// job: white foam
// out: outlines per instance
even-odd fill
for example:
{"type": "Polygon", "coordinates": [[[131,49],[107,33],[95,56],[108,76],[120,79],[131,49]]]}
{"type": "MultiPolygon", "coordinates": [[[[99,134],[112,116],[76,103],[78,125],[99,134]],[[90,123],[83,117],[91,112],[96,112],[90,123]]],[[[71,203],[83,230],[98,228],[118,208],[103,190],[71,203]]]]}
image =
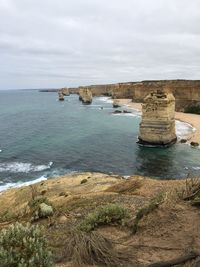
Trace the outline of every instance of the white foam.
{"type": "Polygon", "coordinates": [[[189,135],[196,131],[197,130],[188,123],[176,120],[176,133],[178,137],[178,138],[183,139],[188,137],[188,135],[189,135]]]}
{"type": "Polygon", "coordinates": [[[126,116],[133,117],[137,117],[137,115],[132,113],[125,113],[121,112],[123,113],[112,113],[112,115],[117,116],[126,116]]]}
{"type": "Polygon", "coordinates": [[[49,162],[49,164],[47,165],[34,165],[30,163],[16,162],[11,162],[9,163],[0,163],[0,172],[5,172],[18,173],[23,172],[21,173],[37,172],[42,171],[48,169],[50,169],[53,163],[54,162],[49,162]]]}
{"type": "Polygon", "coordinates": [[[0,150],[0,154],[2,152],[1,148],[0,150]]]}
{"type": "Polygon", "coordinates": [[[42,176],[38,178],[37,179],[25,182],[19,181],[15,183],[12,182],[4,184],[5,185],[0,186],[0,192],[2,192],[9,189],[14,188],[16,188],[24,186],[29,186],[29,185],[37,183],[48,179],[44,176],[42,176]]]}
{"type": "Polygon", "coordinates": [[[200,167],[191,167],[195,170],[200,170],[200,167]]]}
{"type": "Polygon", "coordinates": [[[111,97],[98,97],[98,100],[108,103],[113,103],[113,101],[111,97]]]}

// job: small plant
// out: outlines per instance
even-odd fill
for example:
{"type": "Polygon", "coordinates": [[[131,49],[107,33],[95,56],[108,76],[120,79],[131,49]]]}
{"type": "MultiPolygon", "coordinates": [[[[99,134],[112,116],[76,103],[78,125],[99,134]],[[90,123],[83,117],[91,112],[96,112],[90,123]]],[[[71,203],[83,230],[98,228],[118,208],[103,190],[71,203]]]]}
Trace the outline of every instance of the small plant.
{"type": "Polygon", "coordinates": [[[79,226],[79,229],[82,231],[89,232],[93,230],[97,227],[101,225],[114,224],[112,223],[122,224],[125,219],[129,218],[129,214],[127,210],[127,209],[124,208],[115,204],[109,204],[102,206],[98,207],[95,211],[87,216],[79,226]]]}
{"type": "Polygon", "coordinates": [[[177,191],[177,194],[180,199],[185,201],[196,200],[200,198],[200,179],[198,178],[192,178],[190,179],[186,179],[185,182],[185,186],[181,190],[177,191]]]}
{"type": "Polygon", "coordinates": [[[46,267],[52,267],[51,255],[47,248],[47,244],[39,226],[32,226],[28,224],[24,226],[19,223],[15,223],[17,224],[10,225],[7,229],[3,229],[0,234],[0,266],[3,267],[46,267]]]}
{"type": "Polygon", "coordinates": [[[144,207],[140,209],[139,210],[136,215],[136,216],[132,230],[133,234],[135,234],[137,232],[139,223],[141,219],[145,216],[146,216],[152,212],[159,207],[160,204],[162,203],[164,196],[163,194],[159,194],[159,195],[152,199],[149,204],[144,207]]]}

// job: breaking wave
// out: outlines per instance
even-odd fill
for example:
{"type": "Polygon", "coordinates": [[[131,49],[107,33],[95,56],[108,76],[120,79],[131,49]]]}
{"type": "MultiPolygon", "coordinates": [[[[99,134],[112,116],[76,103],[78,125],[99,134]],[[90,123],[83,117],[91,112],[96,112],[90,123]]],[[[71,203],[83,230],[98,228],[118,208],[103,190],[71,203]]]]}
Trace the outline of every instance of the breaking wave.
{"type": "Polygon", "coordinates": [[[38,172],[48,169],[50,169],[53,163],[54,162],[49,162],[49,164],[47,165],[35,165],[31,163],[13,162],[9,163],[0,163],[0,172],[20,173],[38,172]]]}
{"type": "Polygon", "coordinates": [[[17,183],[11,182],[9,182],[2,185],[0,185],[0,192],[4,191],[8,189],[15,188],[23,186],[27,186],[35,183],[37,183],[48,179],[44,176],[42,176],[38,178],[33,180],[24,182],[20,181],[16,182],[17,183]]]}

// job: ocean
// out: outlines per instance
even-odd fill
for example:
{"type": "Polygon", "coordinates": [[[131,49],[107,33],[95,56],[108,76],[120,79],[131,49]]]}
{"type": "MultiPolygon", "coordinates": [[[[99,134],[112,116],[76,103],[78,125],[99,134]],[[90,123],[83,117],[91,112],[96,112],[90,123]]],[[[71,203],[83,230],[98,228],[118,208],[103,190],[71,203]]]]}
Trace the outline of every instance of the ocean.
{"type": "MultiPolygon", "coordinates": [[[[158,179],[180,179],[188,176],[193,177],[200,176],[200,149],[192,148],[186,144],[177,144],[167,149],[139,147],[136,142],[141,118],[141,113],[135,110],[130,110],[133,113],[113,114],[112,101],[109,97],[94,97],[92,105],[83,105],[78,99],[78,95],[72,95],[65,97],[65,102],[58,102],[56,93],[43,93],[36,90],[14,90],[12,91],[0,91],[0,191],[16,186],[25,185],[52,177],[69,173],[89,171],[123,175],[123,176],[136,175],[143,175],[157,178],[158,179]]],[[[190,125],[180,122],[176,122],[177,134],[184,137],[189,132],[194,130],[190,125]]]]}

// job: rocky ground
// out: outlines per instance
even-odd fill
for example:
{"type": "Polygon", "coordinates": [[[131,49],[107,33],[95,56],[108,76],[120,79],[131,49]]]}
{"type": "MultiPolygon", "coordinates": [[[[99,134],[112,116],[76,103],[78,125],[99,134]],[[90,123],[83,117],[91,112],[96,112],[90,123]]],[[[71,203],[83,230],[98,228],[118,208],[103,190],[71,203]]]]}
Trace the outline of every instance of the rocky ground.
{"type": "MultiPolygon", "coordinates": [[[[117,253],[116,255],[123,255],[121,260],[119,256],[119,260],[117,264],[96,264],[95,266],[182,266],[191,266],[196,267],[200,266],[200,258],[197,257],[193,260],[177,265],[149,265],[153,263],[163,261],[165,262],[181,256],[186,256],[193,252],[200,253],[200,207],[191,205],[191,198],[187,199],[186,196],[192,193],[193,187],[198,188],[199,184],[198,180],[194,180],[186,183],[186,180],[169,180],[163,181],[137,176],[133,176],[128,179],[118,176],[114,176],[98,173],[81,173],[77,174],[55,178],[30,186],[8,190],[0,195],[0,229],[4,228],[17,221],[24,222],[31,221],[35,224],[40,224],[44,226],[46,236],[53,254],[55,262],[55,266],[59,267],[66,266],[77,266],[77,263],[67,258],[66,252],[66,248],[69,244],[69,236],[86,217],[90,213],[94,212],[99,206],[111,204],[115,204],[126,209],[129,214],[129,218],[122,224],[113,222],[95,227],[93,234],[102,236],[111,242],[113,251],[117,253]],[[47,218],[43,218],[33,221],[33,216],[29,204],[36,195],[47,198],[54,210],[53,216],[47,218]],[[136,229],[136,218],[139,218],[136,229]]],[[[91,236],[90,232],[85,235],[91,236]]]]}

